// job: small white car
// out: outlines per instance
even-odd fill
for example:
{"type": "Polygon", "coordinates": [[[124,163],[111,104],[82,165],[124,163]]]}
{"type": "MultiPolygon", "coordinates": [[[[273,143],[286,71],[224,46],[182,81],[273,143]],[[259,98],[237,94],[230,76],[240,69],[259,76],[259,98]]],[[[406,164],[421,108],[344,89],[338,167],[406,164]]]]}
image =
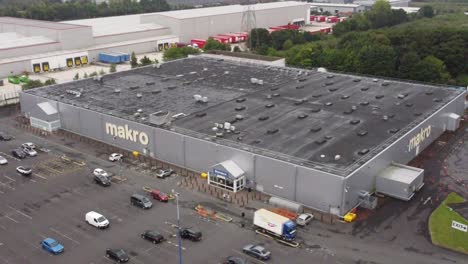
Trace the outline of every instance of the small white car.
{"type": "Polygon", "coordinates": [[[8,160],[2,156],[0,156],[0,165],[4,165],[8,164],[8,160]]]}
{"type": "Polygon", "coordinates": [[[22,147],[30,148],[31,149],[35,149],[36,147],[37,146],[33,143],[29,142],[25,143],[24,144],[23,142],[22,147]]]}
{"type": "Polygon", "coordinates": [[[112,153],[111,155],[110,153],[109,160],[113,162],[118,161],[119,161],[123,158],[123,154],[117,153],[112,153]]]}
{"type": "Polygon", "coordinates": [[[24,146],[24,144],[23,144],[21,149],[22,149],[23,152],[27,155],[33,157],[33,156],[37,156],[37,152],[32,148],[24,146]]]}
{"type": "Polygon", "coordinates": [[[20,166],[16,168],[16,171],[21,174],[27,176],[32,174],[32,169],[27,167],[21,166],[20,166]]]}
{"type": "Polygon", "coordinates": [[[313,215],[308,213],[303,213],[305,214],[300,214],[296,219],[296,223],[301,226],[305,226],[309,224],[313,219],[314,217],[313,215]]]}
{"type": "Polygon", "coordinates": [[[105,170],[98,168],[96,168],[93,172],[94,175],[97,176],[103,176],[107,177],[109,176],[108,174],[105,170]]]}
{"type": "Polygon", "coordinates": [[[107,219],[102,215],[96,212],[92,211],[89,212],[85,214],[85,220],[88,224],[98,228],[103,229],[109,227],[110,223],[108,219],[107,219]]]}

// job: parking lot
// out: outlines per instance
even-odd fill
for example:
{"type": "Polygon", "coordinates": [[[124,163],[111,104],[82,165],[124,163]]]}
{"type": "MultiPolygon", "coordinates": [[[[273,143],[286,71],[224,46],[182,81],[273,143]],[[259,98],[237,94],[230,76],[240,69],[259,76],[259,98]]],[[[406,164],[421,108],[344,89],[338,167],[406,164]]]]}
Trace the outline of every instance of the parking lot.
{"type": "MultiPolygon", "coordinates": [[[[264,205],[251,203],[245,208],[239,208],[204,194],[177,186],[183,176],[173,175],[163,180],[157,178],[142,164],[127,160],[121,165],[107,161],[108,153],[102,150],[71,139],[54,136],[44,139],[15,127],[12,119],[4,116],[0,117],[1,129],[15,136],[15,140],[7,142],[0,141],[0,155],[8,158],[9,164],[0,166],[0,264],[33,263],[76,263],[81,264],[114,263],[105,256],[105,248],[123,248],[130,256],[130,263],[178,263],[178,243],[174,226],[177,222],[175,200],[164,203],[153,200],[153,208],[145,210],[130,205],[130,196],[135,193],[145,194],[143,187],[157,188],[167,193],[174,189],[180,193],[180,205],[181,225],[193,227],[203,232],[203,238],[201,242],[182,241],[183,263],[220,263],[228,256],[242,256],[254,263],[264,263],[244,255],[241,250],[244,245],[251,243],[260,243],[273,253],[269,263],[465,263],[465,256],[438,248],[429,244],[421,230],[408,230],[399,226],[400,218],[391,217],[379,224],[370,224],[379,220],[378,215],[366,221],[368,227],[363,230],[363,223],[330,225],[315,221],[305,228],[298,228],[298,239],[301,243],[301,248],[290,248],[255,233],[252,229],[252,212],[264,205]],[[198,204],[222,211],[234,219],[231,223],[200,217],[193,208],[198,204]],[[10,156],[11,150],[25,142],[33,142],[39,147],[38,156],[19,160],[10,156]],[[121,176],[125,181],[114,181],[110,187],[101,187],[93,182],[92,171],[96,168],[101,168],[112,174],[121,176]],[[85,223],[85,214],[90,211],[99,212],[110,220],[110,229],[101,230],[85,223]],[[65,253],[55,256],[40,248],[39,242],[46,237],[53,237],[65,246],[65,253]],[[164,242],[155,245],[139,237],[144,230],[156,230],[167,238],[164,242]],[[17,174],[15,168],[20,165],[33,167],[33,173],[30,178],[17,174]],[[246,213],[245,219],[240,216],[241,211],[246,213]],[[405,229],[405,233],[392,232],[405,229]]],[[[409,209],[407,205],[401,204],[399,213],[404,217],[409,209]]],[[[388,207],[379,209],[379,214],[384,214],[388,207]]],[[[410,203],[418,205],[420,197],[410,203]]]]}

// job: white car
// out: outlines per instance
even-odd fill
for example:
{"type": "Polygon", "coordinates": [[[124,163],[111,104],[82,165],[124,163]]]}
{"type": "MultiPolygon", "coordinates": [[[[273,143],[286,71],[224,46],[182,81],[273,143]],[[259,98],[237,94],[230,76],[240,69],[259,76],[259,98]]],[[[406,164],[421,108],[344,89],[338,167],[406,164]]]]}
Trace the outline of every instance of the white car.
{"type": "Polygon", "coordinates": [[[33,157],[33,156],[37,156],[37,152],[32,148],[24,146],[24,144],[23,144],[21,149],[22,149],[23,152],[27,155],[33,157]]]}
{"type": "Polygon", "coordinates": [[[16,171],[19,173],[23,175],[27,175],[25,176],[32,174],[32,169],[27,167],[21,166],[20,166],[16,168],[16,171]]]}
{"type": "Polygon", "coordinates": [[[123,158],[123,154],[117,153],[113,153],[109,156],[109,160],[113,162],[115,161],[119,161],[123,158]]]}
{"type": "Polygon", "coordinates": [[[300,214],[296,219],[296,223],[299,225],[304,226],[308,225],[313,219],[314,217],[313,215],[308,213],[303,213],[305,214],[300,214]]]}
{"type": "Polygon", "coordinates": [[[109,176],[108,174],[105,170],[98,168],[96,168],[93,172],[94,175],[97,176],[103,176],[107,177],[109,176]]]}
{"type": "Polygon", "coordinates": [[[33,143],[29,142],[25,143],[24,144],[23,142],[22,147],[30,148],[31,149],[35,149],[36,147],[37,146],[33,143]]]}
{"type": "Polygon", "coordinates": [[[0,157],[0,165],[3,165],[8,164],[8,160],[5,158],[1,156],[0,157]]]}
{"type": "Polygon", "coordinates": [[[108,219],[107,219],[102,215],[96,212],[92,211],[89,212],[85,214],[85,221],[90,225],[94,226],[101,229],[109,227],[110,223],[108,219]]]}

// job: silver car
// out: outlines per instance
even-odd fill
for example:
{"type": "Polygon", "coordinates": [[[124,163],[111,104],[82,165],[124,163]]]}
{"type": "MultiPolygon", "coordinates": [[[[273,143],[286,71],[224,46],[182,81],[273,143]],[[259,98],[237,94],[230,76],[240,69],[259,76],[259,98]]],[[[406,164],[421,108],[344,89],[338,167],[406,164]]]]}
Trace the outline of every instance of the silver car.
{"type": "Polygon", "coordinates": [[[33,157],[33,156],[37,156],[37,152],[32,148],[24,146],[22,146],[22,151],[27,155],[33,157]]]}
{"type": "Polygon", "coordinates": [[[8,160],[2,156],[0,156],[0,165],[4,165],[8,164],[8,160]]]}
{"type": "Polygon", "coordinates": [[[266,250],[263,246],[250,244],[248,245],[247,245],[243,248],[243,252],[246,254],[261,260],[266,260],[270,259],[271,255],[271,252],[266,250]]]}

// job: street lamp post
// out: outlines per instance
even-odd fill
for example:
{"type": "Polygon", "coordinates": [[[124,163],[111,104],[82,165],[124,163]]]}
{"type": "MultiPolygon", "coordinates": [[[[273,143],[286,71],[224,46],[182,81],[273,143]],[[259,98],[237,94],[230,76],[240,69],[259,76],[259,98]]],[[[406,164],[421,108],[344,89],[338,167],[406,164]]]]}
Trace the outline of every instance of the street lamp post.
{"type": "Polygon", "coordinates": [[[180,222],[179,206],[178,201],[179,197],[179,193],[178,193],[173,190],[172,189],[173,196],[174,194],[176,201],[177,215],[177,219],[178,237],[178,246],[179,260],[179,264],[182,264],[182,250],[181,239],[180,222]]]}

